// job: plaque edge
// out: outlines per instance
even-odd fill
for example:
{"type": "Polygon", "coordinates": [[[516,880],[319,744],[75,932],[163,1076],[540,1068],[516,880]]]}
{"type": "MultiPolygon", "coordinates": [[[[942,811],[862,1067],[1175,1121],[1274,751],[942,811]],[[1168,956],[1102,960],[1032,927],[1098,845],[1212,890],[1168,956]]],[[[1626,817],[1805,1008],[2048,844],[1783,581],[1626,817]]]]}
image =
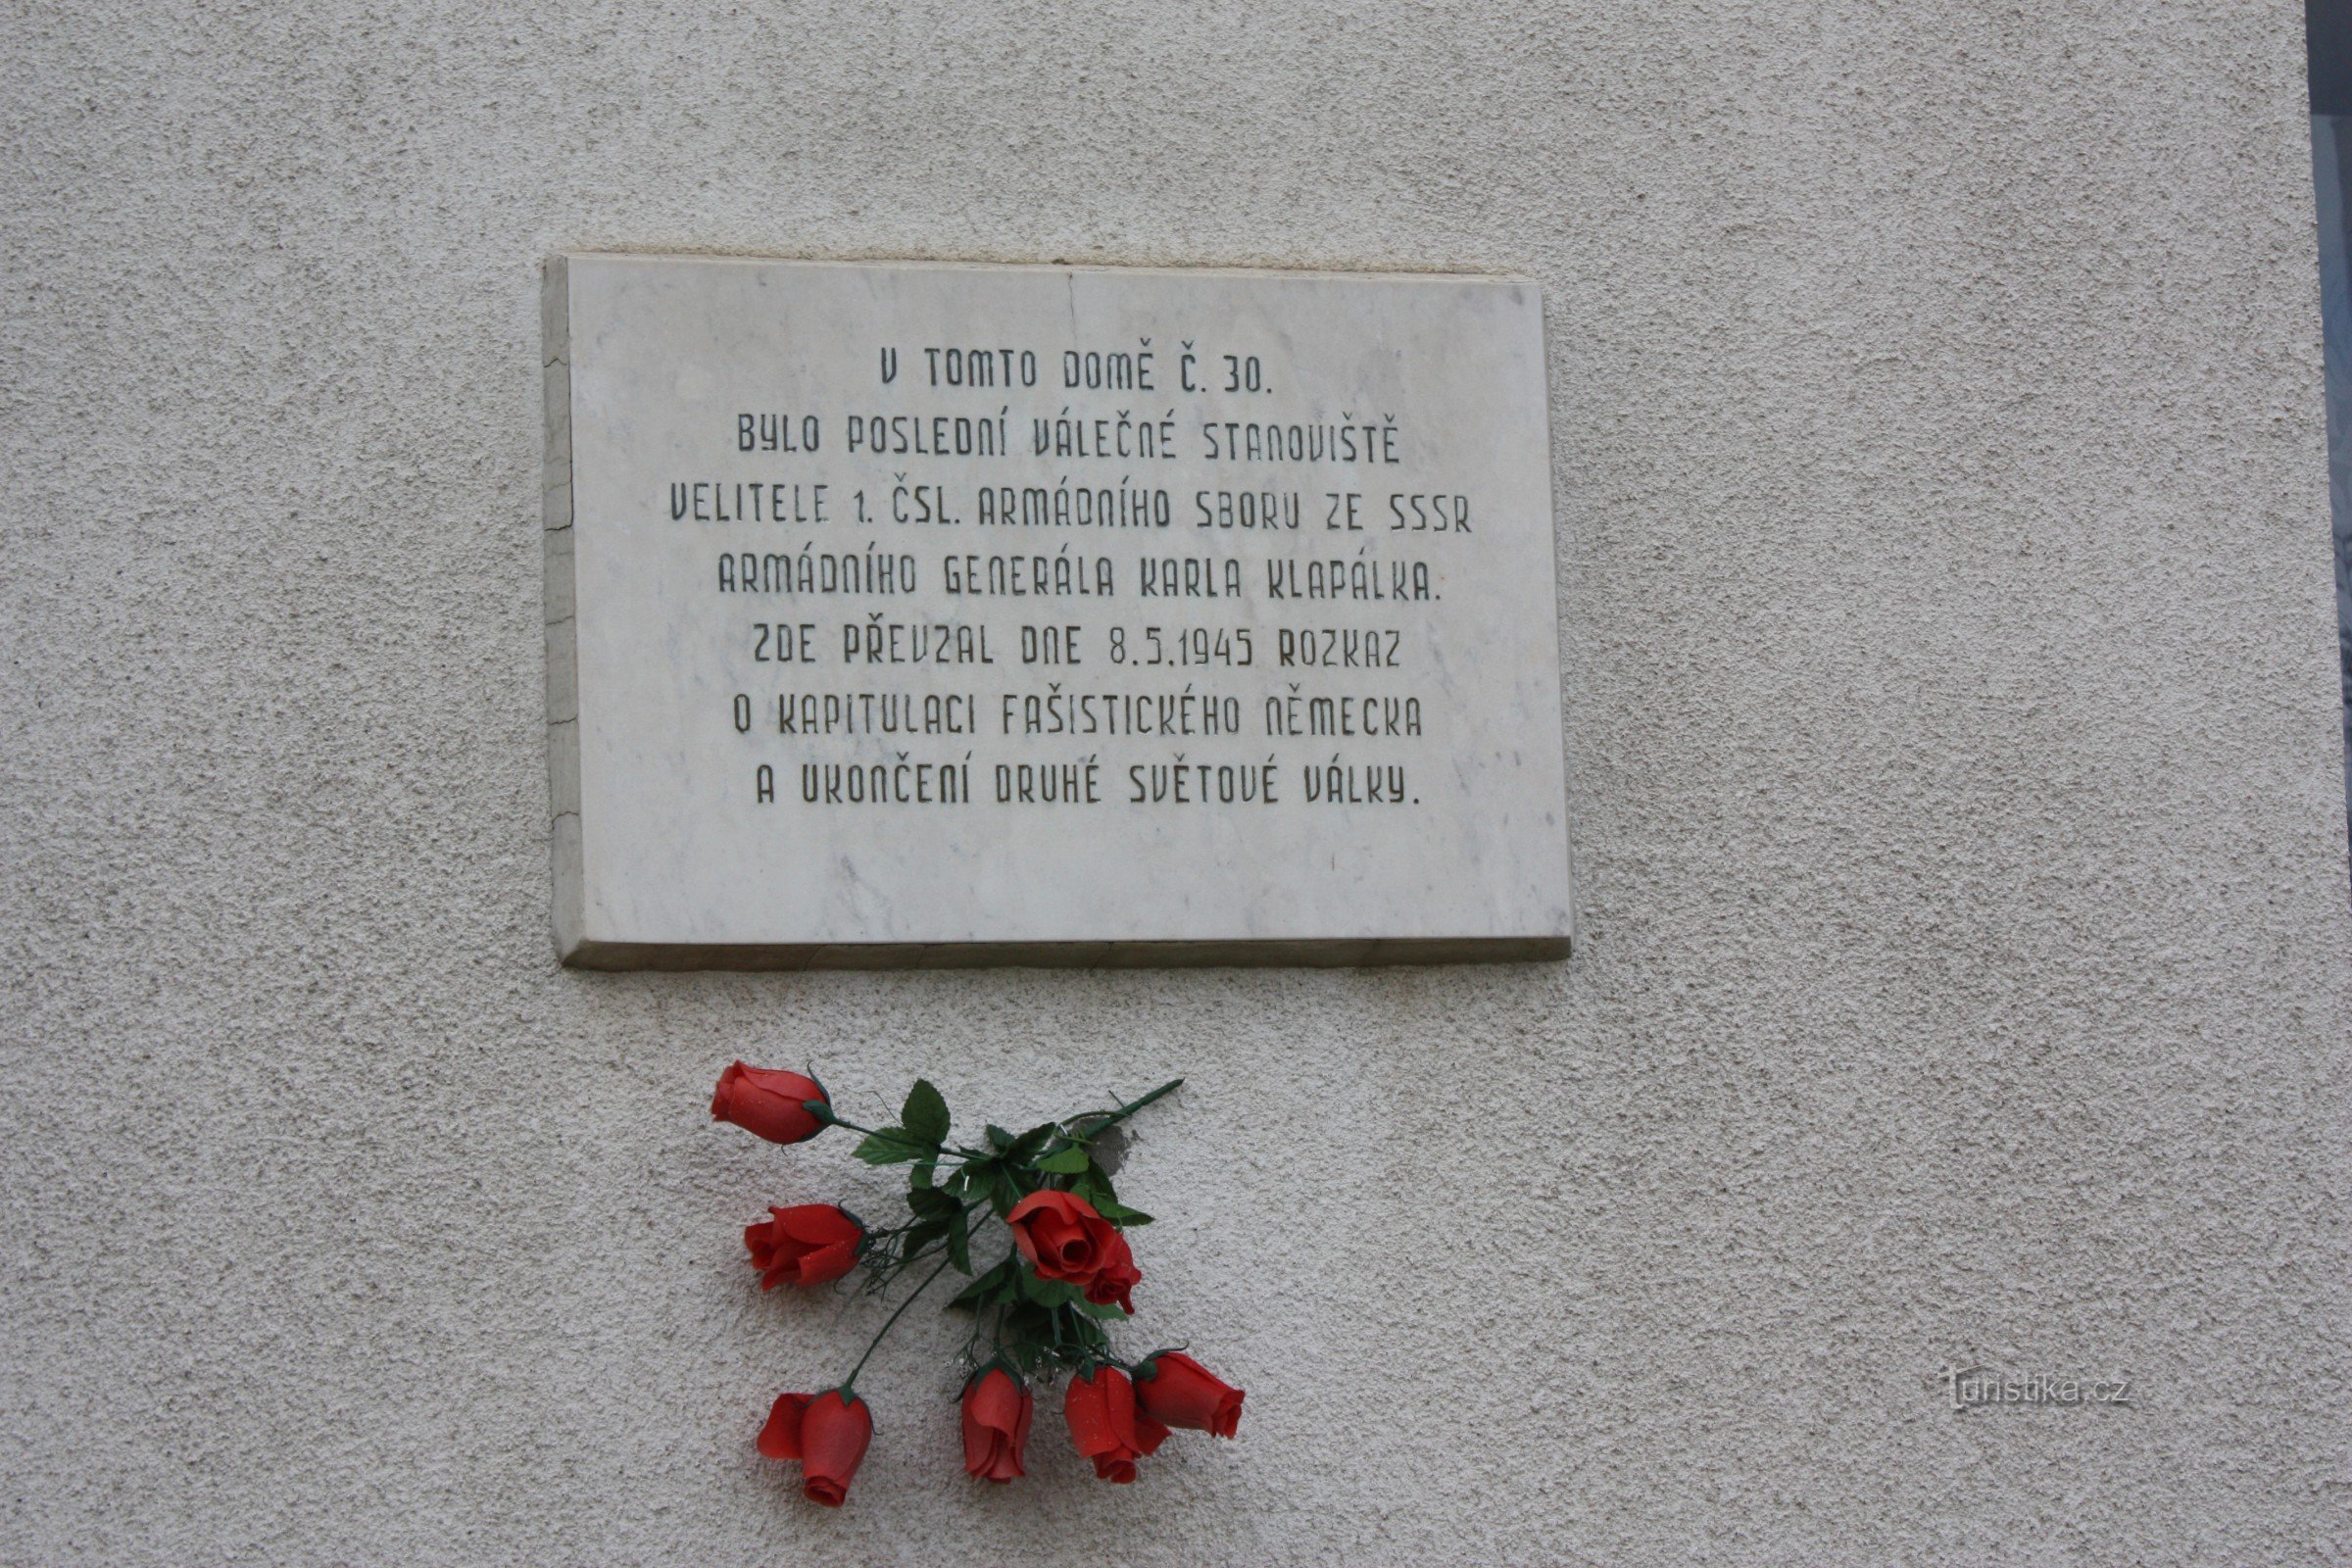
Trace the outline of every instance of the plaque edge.
{"type": "Polygon", "coordinates": [[[1542,284],[1530,281],[1541,375],[1547,534],[1550,569],[1554,694],[1561,753],[1558,851],[1561,857],[1561,896],[1566,941],[1573,943],[1579,920],[1575,859],[1574,760],[1570,740],[1567,617],[1563,608],[1561,517],[1558,507],[1558,469],[1562,459],[1557,447],[1552,403],[1554,390],[1546,302],[1542,284]]]}
{"type": "Polygon", "coordinates": [[[938,943],[682,943],[588,934],[574,583],[570,563],[572,490],[569,320],[574,264],[676,263],[827,269],[1188,276],[1463,286],[1524,290],[1534,327],[1542,399],[1556,703],[1565,704],[1564,632],[1559,612],[1558,523],[1549,347],[1544,286],[1535,277],[1514,272],[1343,270],[1248,266],[1045,262],[861,256],[805,256],[622,248],[552,249],[542,257],[546,546],[544,551],[553,933],[562,965],[584,970],[871,970],[1000,966],[1048,968],[1321,967],[1563,961],[1576,953],[1576,907],[1566,716],[1561,712],[1562,795],[1555,844],[1562,858],[1559,929],[1542,934],[1495,934],[1471,937],[1062,939],[938,943]]]}
{"type": "Polygon", "coordinates": [[[1181,276],[1251,277],[1280,280],[1324,280],[1527,287],[1541,291],[1541,281],[1526,273],[1462,270],[1299,268],[1210,263],[1193,265],[1156,262],[1084,262],[865,255],[810,255],[712,250],[668,250],[620,246],[610,248],[575,248],[550,252],[545,265],[657,262],[721,266],[738,265],[845,269],[885,268],[941,271],[1031,271],[1055,274],[1120,274],[1152,273],[1181,276]]]}
{"type": "Polygon", "coordinates": [[[552,938],[560,958],[567,962],[586,940],[585,849],[582,822],[572,487],[569,255],[558,251],[543,258],[541,285],[543,412],[542,536],[544,646],[552,938]]]}
{"type": "Polygon", "coordinates": [[[1564,961],[1576,955],[1572,934],[1436,938],[1316,939],[810,944],[710,944],[628,942],[580,938],[564,946],[561,962],[569,969],[600,971],[948,969],[981,967],[1079,968],[1348,967],[1564,961]]]}

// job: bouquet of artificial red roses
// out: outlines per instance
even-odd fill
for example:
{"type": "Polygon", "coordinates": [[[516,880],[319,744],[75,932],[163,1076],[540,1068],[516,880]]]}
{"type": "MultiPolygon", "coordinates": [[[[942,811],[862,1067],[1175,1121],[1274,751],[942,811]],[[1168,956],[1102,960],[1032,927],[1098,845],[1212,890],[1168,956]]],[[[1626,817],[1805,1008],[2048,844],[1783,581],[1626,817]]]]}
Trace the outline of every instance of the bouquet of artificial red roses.
{"type": "Polygon", "coordinates": [[[835,1125],[865,1135],[855,1155],[870,1164],[908,1164],[906,1222],[878,1230],[835,1204],[770,1208],[770,1219],[746,1227],[745,1242],[763,1288],[822,1285],[862,1266],[878,1293],[918,1261],[940,1260],[890,1315],[841,1386],[813,1395],[779,1396],[757,1442],[761,1454],[802,1463],[806,1496],[839,1506],[872,1435],[871,1413],[854,1387],[858,1372],[915,1297],[952,1268],[969,1279],[948,1305],[974,1316],[963,1353],[962,1430],[967,1473],[998,1483],[1020,1477],[1035,1399],[1028,1384],[1066,1368],[1065,1418],[1074,1444],[1102,1479],[1127,1484],[1174,1427],[1234,1437],[1245,1396],[1179,1349],[1162,1349],[1129,1363],[1112,1354],[1107,1328],[1132,1314],[1130,1294],[1142,1278],[1124,1232],[1152,1218],[1118,1202],[1104,1161],[1104,1136],[1182,1082],[1171,1082],[1131,1102],[1054,1120],[1016,1135],[990,1124],[979,1146],[952,1145],[949,1107],[930,1082],[916,1081],[895,1126],[873,1130],[843,1120],[814,1077],[735,1063],[721,1075],[711,1114],[778,1144],[798,1144],[835,1125]],[[997,1234],[992,1221],[1003,1224],[1004,1254],[985,1267],[974,1264],[974,1244],[997,1234]]]}

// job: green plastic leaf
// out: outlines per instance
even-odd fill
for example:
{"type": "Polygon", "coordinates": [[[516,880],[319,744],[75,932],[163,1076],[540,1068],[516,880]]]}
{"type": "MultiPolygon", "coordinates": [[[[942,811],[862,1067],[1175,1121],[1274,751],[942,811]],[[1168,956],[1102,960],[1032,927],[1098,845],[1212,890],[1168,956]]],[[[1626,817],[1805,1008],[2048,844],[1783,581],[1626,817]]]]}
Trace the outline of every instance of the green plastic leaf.
{"type": "Polygon", "coordinates": [[[1084,1298],[1082,1290],[1068,1282],[1044,1280],[1025,1269],[1019,1273],[1018,1282],[1022,1293],[1029,1300],[1048,1308],[1082,1302],[1084,1298]]]}
{"type": "Polygon", "coordinates": [[[909,1091],[902,1110],[902,1125],[908,1133],[934,1146],[944,1143],[949,1134],[951,1123],[949,1110],[941,1094],[928,1080],[918,1079],[909,1091]]]}
{"type": "Polygon", "coordinates": [[[1016,1347],[1026,1346],[1035,1353],[1043,1349],[1043,1344],[1054,1338],[1054,1316],[1047,1309],[1030,1302],[1023,1301],[1012,1306],[1004,1313],[1004,1337],[1016,1347]]]}
{"type": "Polygon", "coordinates": [[[1121,1203],[1116,1199],[1106,1180],[1102,1178],[1098,1168],[1079,1178],[1071,1187],[1072,1194],[1086,1200],[1114,1225],[1126,1226],[1151,1223],[1151,1216],[1121,1203]]]}
{"type": "Polygon", "coordinates": [[[915,1160],[927,1152],[925,1146],[910,1138],[903,1128],[887,1128],[867,1137],[853,1151],[856,1157],[870,1164],[881,1165],[915,1160]]]}
{"type": "Polygon", "coordinates": [[[903,1242],[904,1255],[910,1258],[926,1248],[948,1235],[953,1222],[943,1219],[922,1221],[909,1229],[905,1235],[903,1242]]]}
{"type": "Polygon", "coordinates": [[[963,1274],[970,1275],[973,1271],[969,1253],[969,1231],[959,1215],[951,1226],[948,1233],[949,1257],[952,1265],[963,1274]]]}
{"type": "Polygon", "coordinates": [[[976,1308],[998,1298],[995,1293],[1009,1283],[1011,1271],[1010,1259],[1000,1262],[980,1274],[948,1303],[951,1307],[976,1308]]]}
{"type": "Polygon", "coordinates": [[[934,1186],[936,1177],[936,1161],[925,1160],[917,1163],[909,1175],[909,1186],[916,1189],[929,1189],[934,1186]]]}
{"type": "Polygon", "coordinates": [[[1098,1303],[1082,1299],[1073,1303],[1079,1310],[1099,1319],[1118,1321],[1126,1319],[1130,1314],[1116,1303],[1098,1303]]]}
{"type": "Polygon", "coordinates": [[[999,1167],[989,1172],[988,1195],[992,1208],[1001,1217],[1007,1216],[1024,1195],[1009,1173],[999,1167]]]}
{"type": "Polygon", "coordinates": [[[1087,1150],[1081,1146],[1074,1146],[1039,1159],[1035,1162],[1035,1168],[1043,1173],[1075,1175],[1085,1172],[1091,1162],[1087,1150]]]}
{"type": "Polygon", "coordinates": [[[1011,1149],[1015,1142],[1013,1135],[1004,1128],[992,1123],[986,1126],[985,1133],[988,1143],[1000,1151],[1011,1149]]]}
{"type": "Polygon", "coordinates": [[[1014,1163],[1025,1162],[1033,1158],[1060,1130],[1058,1123],[1047,1123],[1031,1129],[1012,1141],[1006,1151],[1006,1157],[1014,1163]]]}
{"type": "Polygon", "coordinates": [[[907,1195],[909,1208],[919,1220],[945,1220],[960,1218],[962,1205],[956,1198],[935,1188],[912,1188],[907,1195]]]}

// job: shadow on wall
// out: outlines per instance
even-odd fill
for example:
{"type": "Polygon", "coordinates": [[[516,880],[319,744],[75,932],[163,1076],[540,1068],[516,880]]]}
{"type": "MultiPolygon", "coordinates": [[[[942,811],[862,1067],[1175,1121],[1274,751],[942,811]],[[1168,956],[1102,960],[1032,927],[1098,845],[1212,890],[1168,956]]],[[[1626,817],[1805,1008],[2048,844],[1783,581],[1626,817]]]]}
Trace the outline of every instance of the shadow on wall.
{"type": "Polygon", "coordinates": [[[2352,818],[2352,277],[2348,277],[2346,221],[2352,208],[2345,183],[2352,171],[2352,0],[2305,0],[2324,338],[2326,411],[2346,759],[2347,812],[2352,818]]]}

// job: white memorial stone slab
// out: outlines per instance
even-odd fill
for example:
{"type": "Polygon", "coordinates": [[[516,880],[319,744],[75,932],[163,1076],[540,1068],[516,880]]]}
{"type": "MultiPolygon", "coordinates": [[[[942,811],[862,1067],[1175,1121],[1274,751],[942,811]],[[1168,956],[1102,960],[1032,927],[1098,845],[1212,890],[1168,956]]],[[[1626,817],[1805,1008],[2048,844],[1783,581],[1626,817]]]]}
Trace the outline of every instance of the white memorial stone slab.
{"type": "Polygon", "coordinates": [[[1538,289],[1510,279],[569,255],[547,267],[547,618],[557,929],[564,961],[591,966],[1382,961],[1563,956],[1571,923],[1544,360],[1538,289]]]}

